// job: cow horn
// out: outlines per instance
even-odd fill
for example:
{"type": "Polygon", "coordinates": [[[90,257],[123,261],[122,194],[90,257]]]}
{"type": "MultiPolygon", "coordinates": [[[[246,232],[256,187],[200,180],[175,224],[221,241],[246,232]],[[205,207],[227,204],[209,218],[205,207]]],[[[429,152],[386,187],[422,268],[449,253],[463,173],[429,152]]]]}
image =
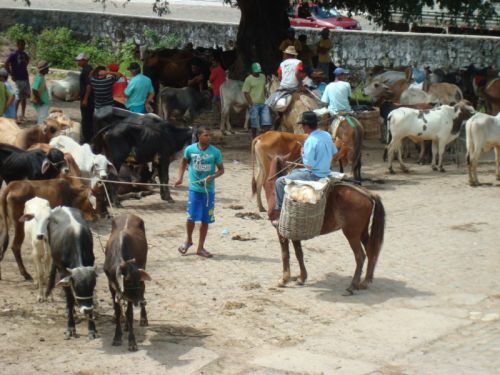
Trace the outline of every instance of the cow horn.
{"type": "Polygon", "coordinates": [[[67,267],[66,269],[71,275],[73,273],[73,269],[67,267]]]}

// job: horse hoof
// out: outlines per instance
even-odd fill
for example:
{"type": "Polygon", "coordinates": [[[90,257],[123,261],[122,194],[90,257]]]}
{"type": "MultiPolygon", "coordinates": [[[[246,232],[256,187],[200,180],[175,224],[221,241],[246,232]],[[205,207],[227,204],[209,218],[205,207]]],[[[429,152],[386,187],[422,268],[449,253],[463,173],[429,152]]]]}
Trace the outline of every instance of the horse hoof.
{"type": "Polygon", "coordinates": [[[23,275],[25,279],[25,281],[33,281],[33,280],[32,276],[28,273],[24,274],[23,275]]]}
{"type": "Polygon", "coordinates": [[[65,333],[65,339],[68,340],[73,337],[73,338],[77,338],[78,337],[76,333],[76,329],[74,328],[69,328],[65,333]]]}
{"type": "Polygon", "coordinates": [[[352,296],[354,295],[354,292],[351,287],[347,289],[346,290],[342,295],[343,296],[347,296],[345,297],[352,296]]]}
{"type": "Polygon", "coordinates": [[[299,278],[299,279],[296,280],[296,285],[301,286],[303,286],[305,284],[305,280],[303,280],[299,278]]]}
{"type": "Polygon", "coordinates": [[[176,202],[171,198],[170,198],[166,200],[168,202],[166,203],[172,204],[176,202]]]}
{"type": "Polygon", "coordinates": [[[128,350],[132,352],[137,351],[138,349],[137,344],[134,342],[130,342],[128,346],[128,350]]]}
{"type": "Polygon", "coordinates": [[[439,170],[442,174],[443,172],[444,174],[445,170],[444,168],[440,168],[439,170]]]}
{"type": "Polygon", "coordinates": [[[280,280],[277,285],[277,286],[281,288],[285,288],[288,282],[289,281],[280,280]]]}
{"type": "Polygon", "coordinates": [[[97,338],[97,332],[95,331],[89,331],[88,334],[88,338],[89,340],[93,340],[97,338]]]}
{"type": "Polygon", "coordinates": [[[141,319],[140,322],[140,326],[148,326],[149,324],[148,325],[148,320],[146,319],[141,319]]]}
{"type": "Polygon", "coordinates": [[[439,170],[438,169],[436,166],[432,166],[432,170],[435,171],[439,170]]]}
{"type": "Polygon", "coordinates": [[[113,338],[112,345],[113,346],[120,346],[122,345],[122,341],[121,337],[120,339],[115,338],[114,340],[113,338]]]}
{"type": "Polygon", "coordinates": [[[410,173],[409,169],[405,168],[403,168],[402,171],[404,173],[410,173]]]}

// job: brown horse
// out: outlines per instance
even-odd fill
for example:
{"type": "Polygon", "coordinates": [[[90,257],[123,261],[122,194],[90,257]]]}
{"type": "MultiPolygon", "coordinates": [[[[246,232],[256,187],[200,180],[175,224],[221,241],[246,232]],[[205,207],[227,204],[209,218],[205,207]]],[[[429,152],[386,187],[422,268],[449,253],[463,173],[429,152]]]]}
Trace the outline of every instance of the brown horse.
{"type": "MultiPolygon", "coordinates": [[[[323,224],[320,235],[342,230],[354,253],[356,264],[354,275],[350,285],[347,289],[348,294],[353,294],[355,290],[367,288],[369,283],[373,281],[374,270],[380,253],[384,237],[385,223],[385,212],[384,207],[379,196],[361,187],[344,183],[334,185],[328,192],[323,224]],[[368,264],[365,279],[361,283],[361,276],[364,263],[366,257],[368,257],[368,264]]],[[[278,234],[282,254],[283,270],[283,276],[279,283],[280,286],[284,286],[290,281],[289,246],[289,240],[278,234]]],[[[307,273],[304,262],[301,241],[292,241],[300,269],[299,284],[303,284],[307,278],[307,273]]],[[[276,178],[267,181],[265,188],[270,215],[275,203],[275,192],[274,187],[276,178]]],[[[270,174],[274,176],[281,168],[283,160],[279,158],[274,158],[271,164],[270,174]]]]}
{"type": "Polygon", "coordinates": [[[351,165],[352,172],[354,180],[361,183],[361,152],[364,133],[363,127],[357,119],[350,115],[342,115],[338,120],[334,120],[331,126],[330,130],[335,143],[338,149],[338,153],[334,156],[334,161],[339,161],[340,168],[340,172],[343,172],[344,166],[351,165]]]}

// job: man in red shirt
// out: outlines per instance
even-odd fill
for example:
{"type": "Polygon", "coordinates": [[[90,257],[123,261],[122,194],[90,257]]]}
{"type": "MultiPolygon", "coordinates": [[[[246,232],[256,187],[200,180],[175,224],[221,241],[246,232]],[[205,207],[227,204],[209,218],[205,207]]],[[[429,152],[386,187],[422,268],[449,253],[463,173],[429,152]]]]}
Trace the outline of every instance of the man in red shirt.
{"type": "Polygon", "coordinates": [[[212,60],[212,64],[210,69],[210,73],[209,82],[211,83],[213,96],[213,101],[217,110],[217,113],[220,117],[221,110],[220,87],[225,82],[226,78],[226,73],[224,69],[223,69],[221,65],[218,57],[214,57],[212,60]]]}
{"type": "MultiPolygon", "coordinates": [[[[113,106],[119,108],[126,109],[125,104],[127,98],[124,92],[127,86],[128,82],[127,77],[122,74],[121,73],[116,80],[112,87],[112,93],[114,102],[113,106]]],[[[106,67],[112,72],[119,72],[119,64],[110,64],[106,67]]]]}

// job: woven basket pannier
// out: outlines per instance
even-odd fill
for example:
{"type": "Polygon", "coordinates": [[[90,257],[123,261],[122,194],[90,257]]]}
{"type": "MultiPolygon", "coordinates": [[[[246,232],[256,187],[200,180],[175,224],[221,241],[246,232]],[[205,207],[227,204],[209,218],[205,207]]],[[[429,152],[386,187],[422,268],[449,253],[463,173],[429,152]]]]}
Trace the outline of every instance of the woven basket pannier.
{"type": "Polygon", "coordinates": [[[293,200],[285,196],[281,212],[278,229],[281,236],[291,240],[305,240],[310,239],[319,235],[323,224],[327,194],[325,191],[322,195],[320,200],[315,204],[299,202],[293,200]]]}

